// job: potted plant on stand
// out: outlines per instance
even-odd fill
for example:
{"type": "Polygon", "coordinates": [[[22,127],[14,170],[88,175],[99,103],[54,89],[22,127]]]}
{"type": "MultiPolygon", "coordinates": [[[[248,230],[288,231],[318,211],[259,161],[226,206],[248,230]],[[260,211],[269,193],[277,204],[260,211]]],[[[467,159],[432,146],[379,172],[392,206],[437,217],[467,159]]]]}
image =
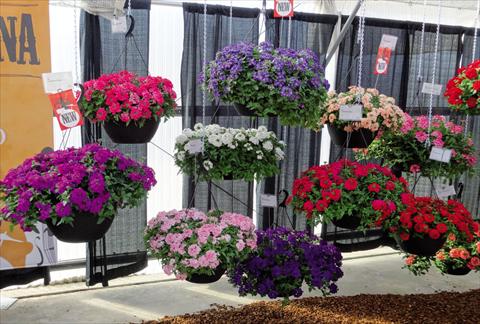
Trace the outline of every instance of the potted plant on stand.
{"type": "Polygon", "coordinates": [[[417,197],[412,194],[401,194],[402,204],[398,213],[392,215],[384,220],[383,227],[391,233],[403,251],[420,256],[434,256],[436,252],[442,248],[447,238],[448,234],[456,229],[465,233],[469,232],[468,225],[470,221],[465,215],[466,209],[460,202],[453,200],[444,201],[430,197],[417,197]]]}
{"type": "MultiPolygon", "coordinates": [[[[456,205],[455,213],[448,213],[447,218],[455,225],[450,227],[445,244],[434,256],[427,256],[421,257],[414,255],[407,255],[406,262],[406,268],[416,275],[425,274],[433,263],[442,274],[457,275],[465,275],[472,271],[480,271],[480,224],[474,221],[470,213],[460,202],[451,200],[449,204],[456,205]]],[[[447,214],[446,210],[443,214],[447,214]]]]}
{"type": "Polygon", "coordinates": [[[211,61],[200,76],[200,80],[206,90],[213,99],[221,100],[226,103],[233,103],[241,115],[266,117],[267,116],[278,116],[283,124],[293,126],[300,126],[313,129],[317,129],[320,116],[318,106],[324,104],[329,86],[324,77],[324,69],[320,64],[318,57],[309,49],[298,50],[283,48],[275,48],[270,42],[264,42],[258,45],[243,43],[229,45],[217,53],[215,60],[211,61]]]}
{"type": "Polygon", "coordinates": [[[109,228],[119,208],[135,207],[146,197],[147,193],[156,183],[153,170],[125,156],[120,151],[113,151],[96,144],[89,144],[83,147],[38,154],[26,160],[18,167],[10,170],[0,184],[0,192],[6,204],[1,210],[1,217],[15,224],[19,224],[26,231],[33,229],[36,222],[45,222],[58,239],[67,242],[84,242],[96,240],[102,237],[109,228]]]}
{"type": "Polygon", "coordinates": [[[281,227],[257,232],[257,249],[251,252],[247,258],[240,262],[228,272],[229,280],[238,290],[241,297],[249,294],[254,295],[267,296],[272,299],[283,298],[283,304],[288,304],[290,296],[299,297],[303,294],[302,285],[307,284],[309,291],[319,289],[323,295],[335,294],[338,289],[335,282],[344,275],[341,269],[342,261],[342,256],[339,250],[334,246],[305,231],[292,231],[281,227]]]}
{"type": "Polygon", "coordinates": [[[332,91],[328,93],[328,99],[325,105],[320,107],[320,128],[324,125],[328,125],[329,133],[334,144],[351,148],[363,148],[368,147],[375,137],[378,132],[382,132],[393,131],[399,129],[403,122],[404,113],[395,103],[394,99],[379,93],[377,89],[366,89],[354,86],[350,86],[348,91],[343,93],[336,93],[332,91]],[[361,117],[358,121],[353,121],[346,119],[342,119],[340,112],[345,106],[359,104],[362,106],[361,117]]]}
{"type": "Polygon", "coordinates": [[[250,252],[256,248],[256,236],[254,231],[255,227],[251,219],[243,215],[218,211],[214,211],[207,214],[193,209],[179,210],[158,213],[156,217],[150,220],[146,228],[144,237],[147,250],[161,261],[164,270],[167,275],[174,273],[178,279],[185,280],[195,283],[211,283],[219,280],[226,270],[231,268],[246,257],[250,252]]]}
{"type": "Polygon", "coordinates": [[[408,192],[407,183],[403,178],[398,178],[388,169],[375,164],[369,164],[363,165],[359,163],[346,160],[341,160],[330,164],[312,167],[303,173],[301,177],[294,181],[292,193],[288,200],[295,210],[305,213],[308,221],[314,226],[321,222],[330,222],[339,227],[351,229],[365,229],[375,226],[380,226],[385,218],[391,215],[396,215],[401,204],[400,195],[408,192]]]}
{"type": "Polygon", "coordinates": [[[249,181],[266,177],[272,176],[279,172],[278,164],[284,157],[284,143],[278,140],[275,133],[267,131],[266,127],[261,126],[257,129],[235,129],[222,127],[216,124],[205,126],[201,124],[196,124],[193,130],[187,128],[176,138],[175,151],[175,162],[182,172],[192,176],[196,175],[201,180],[236,180],[241,179],[249,181]]]}
{"type": "Polygon", "coordinates": [[[161,118],[167,119],[175,115],[176,105],[175,101],[176,95],[171,82],[166,78],[147,76],[141,77],[127,71],[103,75],[97,79],[84,82],[84,95],[81,99],[80,103],[84,116],[94,123],[102,122],[106,132],[115,143],[146,143],[152,139],[159,125],[161,118]]]}

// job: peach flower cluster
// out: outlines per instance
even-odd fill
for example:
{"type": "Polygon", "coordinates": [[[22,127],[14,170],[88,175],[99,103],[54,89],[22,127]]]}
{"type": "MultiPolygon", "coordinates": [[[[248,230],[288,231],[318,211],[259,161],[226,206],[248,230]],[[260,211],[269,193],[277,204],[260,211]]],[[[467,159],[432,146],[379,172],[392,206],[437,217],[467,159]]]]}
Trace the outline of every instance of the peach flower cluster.
{"type": "Polygon", "coordinates": [[[345,131],[350,132],[363,128],[375,132],[382,130],[396,130],[400,128],[404,119],[404,113],[395,103],[395,99],[379,93],[378,89],[368,88],[363,88],[354,86],[350,86],[348,91],[338,94],[333,91],[328,92],[328,99],[326,105],[321,108],[322,114],[320,121],[320,125],[329,124],[336,127],[341,128],[345,131]],[[349,121],[339,120],[339,113],[341,105],[356,104],[356,103],[363,104],[363,118],[359,121],[349,121]]]}

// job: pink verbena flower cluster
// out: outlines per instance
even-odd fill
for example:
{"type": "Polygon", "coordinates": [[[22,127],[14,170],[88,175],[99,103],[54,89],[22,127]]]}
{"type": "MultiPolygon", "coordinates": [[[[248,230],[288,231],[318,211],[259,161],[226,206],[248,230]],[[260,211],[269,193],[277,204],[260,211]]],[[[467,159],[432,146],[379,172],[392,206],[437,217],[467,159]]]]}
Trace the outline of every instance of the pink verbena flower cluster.
{"type": "Polygon", "coordinates": [[[464,127],[447,120],[444,116],[436,115],[432,117],[430,136],[428,134],[429,122],[428,117],[424,115],[415,117],[412,117],[405,113],[405,121],[400,130],[403,135],[413,135],[416,140],[421,143],[425,143],[429,139],[431,144],[435,147],[442,148],[447,148],[452,150],[452,157],[455,162],[463,164],[467,167],[474,167],[477,162],[477,159],[473,145],[473,141],[470,137],[463,135],[464,127]]]}
{"type": "Polygon", "coordinates": [[[175,100],[176,96],[172,82],[166,78],[149,76],[139,76],[127,71],[121,71],[121,72],[103,75],[97,79],[91,80],[84,83],[85,92],[84,96],[80,102],[84,113],[87,118],[94,122],[100,122],[112,120],[125,123],[135,122],[142,126],[145,121],[153,118],[156,120],[162,117],[170,117],[174,115],[176,106],[175,100]]]}
{"type": "Polygon", "coordinates": [[[156,217],[150,220],[145,231],[145,241],[148,251],[159,258],[166,274],[175,273],[177,278],[184,279],[193,274],[210,274],[219,266],[228,268],[246,257],[250,252],[256,248],[256,241],[255,228],[251,219],[240,214],[216,212],[212,212],[207,215],[194,209],[179,210],[158,213],[156,217]]]}

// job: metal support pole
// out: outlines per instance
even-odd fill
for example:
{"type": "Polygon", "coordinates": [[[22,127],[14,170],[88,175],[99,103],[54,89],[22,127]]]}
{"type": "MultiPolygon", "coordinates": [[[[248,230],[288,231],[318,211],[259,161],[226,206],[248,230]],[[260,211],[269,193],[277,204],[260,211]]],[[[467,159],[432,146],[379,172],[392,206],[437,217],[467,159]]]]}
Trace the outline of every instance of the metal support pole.
{"type": "Polygon", "coordinates": [[[330,50],[331,51],[327,54],[324,65],[325,68],[333,57],[340,44],[343,40],[346,34],[348,29],[352,23],[358,12],[364,0],[358,0],[358,1],[355,7],[347,20],[340,33],[340,34],[337,39],[335,39],[332,47],[329,46],[330,50]]]}

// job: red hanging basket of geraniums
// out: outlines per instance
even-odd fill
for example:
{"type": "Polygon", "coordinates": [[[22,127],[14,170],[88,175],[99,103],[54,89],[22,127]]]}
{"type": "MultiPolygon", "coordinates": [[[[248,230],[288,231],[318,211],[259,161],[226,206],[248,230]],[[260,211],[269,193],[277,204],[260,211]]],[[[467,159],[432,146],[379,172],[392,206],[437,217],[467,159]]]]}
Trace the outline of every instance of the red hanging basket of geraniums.
{"type": "Polygon", "coordinates": [[[403,203],[399,213],[391,216],[384,220],[384,226],[394,237],[404,252],[421,256],[433,256],[444,244],[449,233],[455,230],[462,232],[469,239],[473,238],[473,233],[469,225],[471,217],[468,211],[460,202],[453,200],[444,201],[430,197],[417,197],[412,194],[402,194],[401,199],[403,203]]]}
{"type": "MultiPolygon", "coordinates": [[[[406,255],[405,267],[415,275],[421,275],[426,273],[430,268],[433,263],[443,274],[456,275],[465,275],[472,271],[480,271],[480,223],[473,220],[471,214],[460,202],[452,200],[446,203],[454,206],[455,214],[449,212],[447,217],[451,222],[455,222],[454,226],[450,226],[446,241],[442,248],[433,256],[426,256],[406,255]]],[[[448,214],[444,211],[443,213],[448,214]]]]}
{"type": "Polygon", "coordinates": [[[105,74],[98,78],[84,83],[84,95],[80,101],[84,116],[94,123],[103,121],[104,129],[115,143],[148,143],[154,135],[159,125],[161,118],[167,119],[175,115],[176,105],[175,101],[176,95],[170,80],[161,77],[145,76],[139,76],[127,71],[121,71],[117,73],[105,74]]]}
{"type": "Polygon", "coordinates": [[[444,95],[447,98],[450,108],[455,111],[470,115],[476,115],[480,114],[480,60],[476,60],[466,67],[459,68],[456,76],[448,81],[444,95]]]}
{"type": "Polygon", "coordinates": [[[382,224],[384,218],[396,213],[398,208],[401,204],[400,195],[408,192],[407,183],[404,178],[397,178],[390,170],[379,165],[370,163],[365,165],[347,160],[341,160],[330,164],[312,167],[303,173],[301,177],[294,181],[292,193],[288,200],[295,210],[304,212],[309,222],[315,225],[321,222],[332,222],[337,226],[351,229],[360,228],[364,229],[382,224]]]}

